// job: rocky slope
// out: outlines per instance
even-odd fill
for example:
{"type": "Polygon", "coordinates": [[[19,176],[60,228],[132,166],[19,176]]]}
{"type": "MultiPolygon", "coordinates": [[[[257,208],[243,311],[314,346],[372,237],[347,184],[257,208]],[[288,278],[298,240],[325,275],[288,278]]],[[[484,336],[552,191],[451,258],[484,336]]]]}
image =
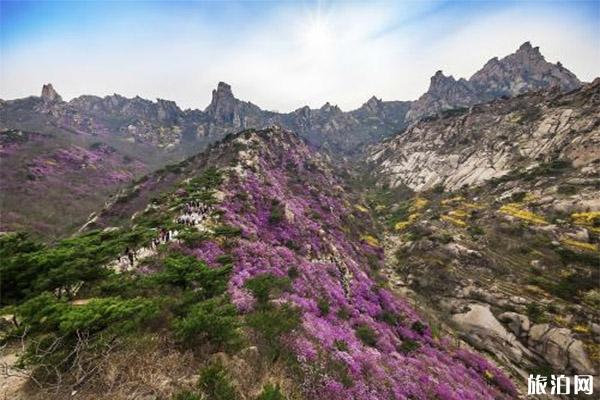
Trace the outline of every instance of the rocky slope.
{"type": "MultiPolygon", "coordinates": [[[[304,141],[290,132],[275,128],[262,131],[249,130],[230,137],[180,164],[152,176],[128,190],[86,225],[84,239],[92,247],[85,250],[96,263],[108,258],[113,240],[128,240],[117,245],[135,254],[126,268],[118,268],[120,261],[107,264],[107,275],[86,276],[75,291],[69,289],[48,312],[76,313],[71,317],[57,316],[60,326],[46,325],[45,310],[31,315],[29,304],[36,304],[36,298],[14,308],[21,328],[31,327],[29,335],[34,344],[37,332],[53,335],[55,328],[67,336],[72,322],[92,345],[108,328],[101,320],[109,317],[114,330],[131,309],[144,308],[147,319],[130,340],[161,337],[161,352],[201,367],[199,386],[194,385],[193,371],[179,371],[177,377],[169,374],[170,368],[163,368],[146,381],[137,369],[146,368],[144,358],[124,370],[116,383],[108,371],[118,370],[120,355],[127,350],[120,338],[103,355],[103,366],[76,382],[79,398],[126,398],[135,393],[151,392],[163,398],[182,390],[211,398],[215,391],[231,394],[231,398],[252,399],[270,386],[288,398],[332,399],[433,399],[507,399],[516,396],[515,386],[493,363],[445,337],[388,286],[380,272],[384,256],[368,211],[334,174],[326,158],[311,151],[304,141]],[[185,352],[185,342],[169,346],[168,337],[181,338],[193,342],[193,352],[185,352]],[[211,286],[211,280],[225,278],[225,286],[211,286]],[[153,301],[160,309],[158,317],[151,313],[153,301]],[[121,314],[99,311],[105,305],[121,314]],[[203,264],[190,270],[185,267],[190,262],[203,264]],[[97,243],[94,235],[105,236],[97,243]]],[[[74,371],[66,370],[55,394],[71,393],[74,371]]],[[[27,396],[57,396],[39,389],[30,391],[27,396]]],[[[36,294],[12,290],[10,300],[36,294]]],[[[22,252],[33,252],[40,259],[39,249],[21,246],[22,252]]],[[[37,358],[28,357],[28,366],[35,371],[37,358]]],[[[50,288],[60,280],[41,281],[50,288]]],[[[155,359],[147,349],[144,357],[155,359]]],[[[47,293],[40,296],[47,305],[47,293]]]]}
{"type": "Polygon", "coordinates": [[[369,196],[369,205],[377,212],[381,231],[386,232],[383,242],[386,256],[386,275],[397,288],[437,317],[442,329],[453,332],[481,351],[486,352],[524,380],[529,373],[579,375],[594,375],[597,383],[600,363],[600,298],[598,289],[600,256],[600,203],[598,174],[583,177],[580,170],[567,163],[555,162],[527,171],[510,174],[477,186],[454,191],[443,191],[441,187],[412,195],[391,189],[374,190],[369,196]]]}
{"type": "Polygon", "coordinates": [[[526,41],[516,52],[501,59],[495,57],[490,60],[468,80],[462,78],[457,81],[451,76],[444,76],[441,70],[432,77],[428,91],[412,104],[406,120],[415,121],[425,116],[434,115],[443,111],[487,102],[499,97],[511,97],[528,92],[555,87],[563,91],[568,91],[578,88],[581,84],[577,77],[560,63],[554,64],[547,62],[537,47],[532,47],[530,43],[526,41]]]}
{"type": "Polygon", "coordinates": [[[493,178],[499,178],[519,169],[530,169],[541,163],[561,159],[572,163],[584,177],[597,176],[600,144],[600,116],[598,112],[600,103],[600,80],[596,79],[593,83],[566,94],[556,91],[544,91],[520,95],[512,99],[495,101],[461,110],[449,112],[442,116],[417,123],[401,134],[370,148],[368,159],[380,184],[388,184],[393,187],[403,184],[415,190],[428,189],[440,185],[449,190],[455,190],[464,186],[476,185],[493,178]]]}
{"type": "Polygon", "coordinates": [[[478,349],[488,353],[524,380],[531,371],[542,374],[594,375],[597,386],[600,361],[599,266],[600,220],[599,170],[600,162],[600,79],[568,93],[553,90],[530,93],[450,112],[418,122],[404,133],[370,148],[368,174],[369,204],[378,216],[381,230],[386,232],[384,242],[387,277],[402,291],[437,316],[443,329],[452,331],[478,349]]]}

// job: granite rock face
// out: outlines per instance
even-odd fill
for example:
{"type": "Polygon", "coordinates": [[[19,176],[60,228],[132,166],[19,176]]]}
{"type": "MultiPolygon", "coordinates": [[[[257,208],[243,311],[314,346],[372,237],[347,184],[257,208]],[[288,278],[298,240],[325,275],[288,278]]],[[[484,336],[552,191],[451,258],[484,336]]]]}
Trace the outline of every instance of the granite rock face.
{"type": "Polygon", "coordinates": [[[600,78],[576,91],[564,94],[552,90],[522,95],[511,99],[495,101],[433,119],[422,121],[412,126],[403,133],[370,148],[367,157],[380,181],[393,187],[403,184],[415,190],[422,190],[441,185],[452,191],[467,185],[476,185],[494,178],[499,178],[515,170],[532,168],[541,163],[559,159],[569,161],[587,176],[597,173],[600,150],[599,106],[600,102],[600,78]]]}

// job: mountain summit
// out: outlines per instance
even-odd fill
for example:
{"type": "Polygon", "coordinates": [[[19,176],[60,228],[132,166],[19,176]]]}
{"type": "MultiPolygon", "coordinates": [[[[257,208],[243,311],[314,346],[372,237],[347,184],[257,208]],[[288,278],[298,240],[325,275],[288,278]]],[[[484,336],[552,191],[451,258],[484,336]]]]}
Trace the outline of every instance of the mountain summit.
{"type": "Polygon", "coordinates": [[[237,129],[242,129],[253,126],[259,126],[264,119],[263,112],[259,107],[249,102],[242,101],[235,98],[230,85],[224,82],[219,82],[217,88],[212,93],[212,98],[211,102],[204,112],[217,124],[227,124],[237,129]]]}
{"type": "Polygon", "coordinates": [[[62,101],[62,97],[56,92],[52,85],[53,84],[47,83],[49,84],[44,84],[42,88],[41,97],[45,102],[53,102],[57,101],[58,102],[62,101]]]}
{"type": "Polygon", "coordinates": [[[409,120],[414,121],[423,116],[454,108],[467,107],[474,104],[481,103],[500,97],[511,97],[527,92],[556,87],[563,91],[569,91],[581,86],[580,80],[560,63],[553,64],[546,61],[538,47],[533,47],[530,42],[524,42],[516,52],[501,59],[495,57],[491,59],[477,72],[468,80],[462,79],[456,80],[451,76],[446,78],[440,70],[431,78],[429,90],[418,99],[412,106],[408,116],[409,120]]]}

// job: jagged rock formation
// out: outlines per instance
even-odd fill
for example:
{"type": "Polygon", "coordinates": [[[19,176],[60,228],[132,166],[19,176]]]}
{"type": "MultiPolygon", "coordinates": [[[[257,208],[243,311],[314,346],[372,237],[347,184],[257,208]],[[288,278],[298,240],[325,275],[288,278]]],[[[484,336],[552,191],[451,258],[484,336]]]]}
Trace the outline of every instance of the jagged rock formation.
{"type": "Polygon", "coordinates": [[[516,52],[501,59],[495,57],[490,60],[468,80],[462,78],[457,81],[451,76],[446,76],[439,70],[431,79],[431,83],[428,91],[412,104],[411,109],[407,115],[407,119],[415,121],[424,116],[436,114],[445,110],[466,107],[476,104],[483,103],[502,97],[511,97],[528,92],[555,87],[563,91],[569,91],[580,87],[581,83],[574,74],[562,66],[560,62],[553,64],[546,61],[540,52],[538,47],[532,47],[529,42],[525,42],[516,52]]]}
{"type": "Polygon", "coordinates": [[[62,101],[62,97],[55,91],[52,85],[53,84],[46,84],[42,86],[41,98],[46,102],[53,102],[55,101],[60,102],[62,101]]]}
{"type": "Polygon", "coordinates": [[[236,130],[241,130],[249,127],[253,127],[262,124],[263,116],[263,111],[257,106],[249,102],[244,102],[235,98],[231,89],[231,86],[223,82],[219,82],[217,88],[212,93],[212,98],[211,102],[205,110],[205,113],[212,119],[214,124],[228,126],[236,130]]]}
{"type": "Polygon", "coordinates": [[[597,162],[600,158],[600,135],[598,107],[600,103],[600,78],[592,83],[568,94],[552,91],[521,95],[513,99],[499,100],[415,124],[405,132],[372,147],[369,151],[368,158],[380,183],[387,183],[393,187],[403,184],[415,190],[424,190],[440,185],[452,190],[471,185],[476,185],[493,178],[499,178],[519,168],[531,168],[540,163],[559,159],[571,161],[586,176],[595,176],[598,172],[597,162]]]}
{"type": "Polygon", "coordinates": [[[496,57],[488,61],[484,67],[470,78],[469,82],[476,92],[483,94],[484,98],[491,99],[495,97],[506,96],[512,97],[526,92],[556,87],[563,91],[571,91],[581,86],[579,79],[559,62],[555,64],[547,62],[540,52],[539,47],[533,47],[529,42],[525,42],[516,52],[500,60],[496,57]]]}

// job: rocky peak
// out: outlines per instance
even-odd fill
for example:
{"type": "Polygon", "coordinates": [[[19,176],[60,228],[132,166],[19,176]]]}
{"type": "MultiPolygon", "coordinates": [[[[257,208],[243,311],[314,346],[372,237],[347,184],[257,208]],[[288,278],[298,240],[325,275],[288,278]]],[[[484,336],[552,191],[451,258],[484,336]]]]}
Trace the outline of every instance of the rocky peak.
{"type": "Polygon", "coordinates": [[[560,63],[554,64],[547,62],[541,53],[539,47],[532,46],[530,42],[525,42],[513,53],[501,59],[495,57],[491,59],[477,72],[468,81],[462,78],[457,81],[451,76],[445,76],[442,71],[437,71],[431,80],[429,89],[418,101],[414,102],[407,116],[409,120],[416,120],[425,115],[431,115],[443,110],[468,106],[489,101],[499,97],[512,97],[526,92],[535,91],[556,87],[563,91],[570,91],[582,85],[575,75],[565,68],[560,63]]]}
{"type": "Polygon", "coordinates": [[[213,98],[214,100],[215,96],[218,98],[234,98],[231,87],[230,85],[226,83],[221,81],[222,82],[219,82],[216,90],[213,90],[213,98]]]}
{"type": "Polygon", "coordinates": [[[382,100],[377,98],[376,96],[373,96],[364,104],[370,108],[370,109],[375,110],[380,107],[381,103],[382,105],[382,100]]]}
{"type": "Polygon", "coordinates": [[[437,87],[442,86],[456,82],[453,76],[445,76],[442,70],[438,70],[430,79],[430,86],[429,90],[435,89],[437,87]]]}
{"type": "Polygon", "coordinates": [[[217,88],[212,91],[212,99],[210,104],[205,110],[206,113],[220,121],[224,119],[230,119],[236,105],[239,101],[234,96],[230,85],[224,82],[219,82],[217,88]]]}
{"type": "Polygon", "coordinates": [[[481,70],[477,72],[469,79],[469,83],[478,91],[483,102],[499,96],[514,96],[525,92],[545,89],[556,86],[565,91],[572,90],[582,85],[575,75],[559,63],[553,64],[545,60],[538,47],[532,46],[530,42],[524,42],[516,52],[499,60],[495,58],[489,61],[481,70]]]}
{"type": "Polygon", "coordinates": [[[322,111],[326,113],[336,113],[341,112],[341,109],[336,105],[332,105],[328,102],[327,102],[319,109],[322,111]]]}
{"type": "Polygon", "coordinates": [[[51,83],[48,83],[43,85],[41,94],[41,98],[46,102],[58,102],[62,101],[62,97],[56,92],[51,83]]]}
{"type": "Polygon", "coordinates": [[[176,121],[177,117],[181,115],[182,111],[181,110],[174,101],[172,101],[161,99],[157,99],[157,117],[159,121],[164,122],[170,122],[172,123],[176,121]]]}

